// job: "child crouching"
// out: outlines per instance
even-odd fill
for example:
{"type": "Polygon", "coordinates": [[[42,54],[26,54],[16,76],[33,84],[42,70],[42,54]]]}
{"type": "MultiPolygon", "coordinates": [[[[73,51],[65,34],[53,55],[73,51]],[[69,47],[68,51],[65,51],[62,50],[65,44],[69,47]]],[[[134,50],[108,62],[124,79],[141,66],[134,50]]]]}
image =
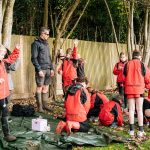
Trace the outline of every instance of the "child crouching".
{"type": "Polygon", "coordinates": [[[122,96],[116,96],[116,97],[112,99],[112,100],[107,103],[105,103],[101,110],[99,114],[99,118],[100,122],[103,126],[109,126],[113,127],[122,126],[123,124],[123,117],[121,107],[122,100],[122,96]]]}

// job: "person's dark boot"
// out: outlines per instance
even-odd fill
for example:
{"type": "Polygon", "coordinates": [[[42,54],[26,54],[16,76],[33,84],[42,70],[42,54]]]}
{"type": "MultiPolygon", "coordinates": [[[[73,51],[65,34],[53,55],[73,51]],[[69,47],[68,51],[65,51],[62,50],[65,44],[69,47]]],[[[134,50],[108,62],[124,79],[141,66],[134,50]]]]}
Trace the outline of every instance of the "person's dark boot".
{"type": "Polygon", "coordinates": [[[11,103],[12,97],[12,92],[13,94],[12,90],[9,90],[10,93],[8,97],[7,96],[7,100],[8,104],[7,103],[7,108],[9,112],[7,113],[9,114],[8,117],[8,121],[9,123],[12,122],[11,115],[10,117],[11,114],[9,110],[9,107],[11,103]]]}
{"type": "Polygon", "coordinates": [[[52,111],[50,107],[47,105],[49,104],[48,93],[42,93],[42,98],[43,108],[49,111],[52,111]]]}
{"type": "Polygon", "coordinates": [[[12,135],[10,135],[9,127],[8,122],[8,117],[2,117],[1,119],[3,134],[4,134],[4,138],[7,142],[11,142],[16,140],[16,137],[12,135]]]}
{"type": "Polygon", "coordinates": [[[42,102],[42,97],[41,93],[36,93],[36,98],[38,109],[39,112],[44,112],[42,102]]]}

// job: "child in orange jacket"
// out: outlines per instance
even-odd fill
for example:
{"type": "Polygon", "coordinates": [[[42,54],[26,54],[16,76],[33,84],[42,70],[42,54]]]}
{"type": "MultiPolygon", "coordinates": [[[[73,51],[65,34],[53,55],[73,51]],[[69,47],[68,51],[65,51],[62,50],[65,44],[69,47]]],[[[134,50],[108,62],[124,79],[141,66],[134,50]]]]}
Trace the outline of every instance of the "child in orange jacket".
{"type": "Polygon", "coordinates": [[[122,101],[122,96],[119,95],[119,96],[114,97],[112,100],[107,103],[105,103],[101,110],[99,114],[99,119],[101,124],[105,126],[115,127],[120,126],[124,125],[123,124],[123,116],[121,107],[122,101]]]}
{"type": "Polygon", "coordinates": [[[132,136],[134,136],[134,121],[135,105],[136,107],[138,120],[139,130],[136,135],[140,138],[144,136],[145,134],[143,127],[143,95],[145,87],[147,80],[149,80],[149,71],[147,71],[148,69],[141,61],[141,54],[139,51],[135,50],[132,55],[132,60],[128,61],[125,66],[124,68],[125,82],[124,81],[125,87],[125,94],[126,94],[128,99],[129,113],[129,121],[130,127],[129,134],[132,136]]]}
{"type": "Polygon", "coordinates": [[[60,134],[63,130],[67,131],[67,133],[69,136],[72,130],[83,132],[88,132],[89,128],[89,125],[87,121],[87,115],[90,108],[90,95],[87,90],[86,87],[86,83],[85,78],[81,79],[77,79],[77,83],[70,86],[67,91],[65,99],[65,107],[66,113],[65,118],[66,116],[66,122],[62,121],[59,122],[56,128],[56,134],[60,134]]]}
{"type": "Polygon", "coordinates": [[[13,51],[8,57],[9,58],[4,59],[4,57],[6,53],[7,50],[6,49],[3,45],[0,45],[0,106],[1,120],[2,128],[4,135],[5,140],[9,142],[9,141],[13,141],[17,139],[15,138],[17,137],[10,135],[10,132],[8,122],[8,115],[7,102],[7,98],[9,95],[8,77],[5,67],[5,62],[10,64],[14,62],[15,62],[15,61],[18,57],[19,56],[19,52],[20,46],[18,45],[16,45],[15,49],[13,51]]]}
{"type": "Polygon", "coordinates": [[[87,88],[89,92],[91,95],[91,99],[90,103],[91,101],[91,106],[87,117],[89,118],[92,117],[98,117],[99,113],[104,105],[104,104],[109,102],[109,99],[101,92],[94,90],[93,90],[89,87],[87,88]]]}
{"type": "Polygon", "coordinates": [[[77,77],[77,71],[76,69],[77,65],[76,67],[77,61],[77,50],[78,42],[76,39],[74,42],[74,46],[73,50],[70,48],[69,47],[66,51],[66,56],[63,57],[65,58],[61,60],[63,61],[62,63],[59,69],[58,68],[58,73],[62,75],[63,89],[65,94],[67,88],[72,84],[76,82],[75,81],[77,77]]]}
{"type": "Polygon", "coordinates": [[[117,76],[117,84],[119,92],[120,95],[124,96],[124,109],[127,109],[127,98],[124,92],[124,77],[123,73],[124,67],[127,62],[127,58],[125,54],[126,53],[121,52],[119,56],[120,60],[117,64],[116,62],[115,68],[114,66],[113,74],[117,76]]]}

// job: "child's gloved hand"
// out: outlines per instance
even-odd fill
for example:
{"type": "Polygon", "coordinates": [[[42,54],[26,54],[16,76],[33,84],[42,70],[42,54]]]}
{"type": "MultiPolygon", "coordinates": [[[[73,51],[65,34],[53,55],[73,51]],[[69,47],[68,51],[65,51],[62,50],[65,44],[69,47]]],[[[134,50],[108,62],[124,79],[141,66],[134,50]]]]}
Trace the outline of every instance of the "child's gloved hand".
{"type": "Polygon", "coordinates": [[[74,39],[73,43],[74,41],[74,46],[77,47],[79,42],[78,39],[74,39]]]}
{"type": "Polygon", "coordinates": [[[123,68],[124,67],[120,66],[119,65],[118,70],[123,70],[123,68]]]}
{"type": "Polygon", "coordinates": [[[5,80],[2,78],[0,78],[0,84],[2,84],[5,80]]]}
{"type": "Polygon", "coordinates": [[[19,51],[20,49],[20,44],[17,43],[15,46],[19,51]]]}

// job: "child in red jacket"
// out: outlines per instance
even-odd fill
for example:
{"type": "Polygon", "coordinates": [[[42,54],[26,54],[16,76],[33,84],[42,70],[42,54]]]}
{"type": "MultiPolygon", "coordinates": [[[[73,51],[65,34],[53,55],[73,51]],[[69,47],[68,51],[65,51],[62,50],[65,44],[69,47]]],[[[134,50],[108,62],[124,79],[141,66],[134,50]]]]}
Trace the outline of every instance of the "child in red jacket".
{"type": "Polygon", "coordinates": [[[117,84],[119,92],[119,94],[124,96],[124,108],[127,109],[127,98],[125,94],[124,93],[124,85],[123,81],[124,83],[124,78],[123,71],[124,67],[127,62],[127,58],[125,54],[126,53],[121,52],[119,57],[120,59],[121,60],[117,63],[116,64],[113,71],[113,74],[117,76],[117,84]]]}
{"type": "Polygon", "coordinates": [[[136,135],[140,138],[144,136],[145,134],[143,127],[143,95],[145,87],[146,79],[150,77],[147,77],[149,73],[148,74],[147,68],[141,61],[141,54],[139,51],[135,50],[132,55],[132,60],[127,62],[124,68],[125,82],[125,94],[127,94],[129,110],[129,117],[130,129],[129,134],[132,136],[134,136],[134,121],[135,105],[136,107],[138,120],[139,130],[136,135]]]}
{"type": "Polygon", "coordinates": [[[91,106],[87,117],[89,118],[92,117],[98,117],[99,113],[104,105],[105,103],[109,102],[109,99],[101,92],[93,90],[89,87],[87,88],[88,90],[91,95],[91,106]]]}
{"type": "Polygon", "coordinates": [[[56,134],[60,134],[63,130],[66,130],[69,136],[72,130],[72,129],[77,131],[84,132],[88,132],[90,126],[89,125],[87,121],[87,114],[90,108],[90,95],[87,90],[86,87],[86,83],[85,78],[81,79],[77,79],[77,83],[70,86],[67,91],[65,99],[65,107],[66,113],[65,118],[66,116],[66,122],[62,121],[59,122],[56,128],[56,134]]]}
{"type": "Polygon", "coordinates": [[[112,126],[110,127],[122,126],[123,124],[123,117],[121,108],[122,100],[122,96],[119,95],[119,96],[114,97],[112,100],[107,103],[105,103],[101,110],[99,114],[99,119],[101,124],[105,126],[112,126]]]}
{"type": "Polygon", "coordinates": [[[17,139],[15,138],[17,137],[10,135],[10,132],[8,122],[8,115],[7,102],[7,98],[9,95],[8,77],[5,67],[5,62],[10,64],[14,62],[15,62],[15,61],[18,57],[19,56],[19,52],[20,46],[18,45],[16,45],[16,47],[13,51],[8,57],[9,58],[4,59],[4,57],[6,53],[7,50],[6,49],[3,45],[0,45],[0,112],[1,116],[2,132],[3,130],[5,140],[9,142],[9,141],[13,141],[17,139]]]}
{"type": "Polygon", "coordinates": [[[67,88],[72,84],[76,82],[75,81],[77,77],[77,73],[76,69],[77,65],[76,67],[77,61],[77,50],[78,42],[76,39],[74,42],[74,46],[73,50],[70,48],[69,47],[66,51],[66,56],[64,56],[64,59],[62,59],[63,62],[58,70],[58,73],[62,75],[63,89],[65,94],[67,88]]]}

